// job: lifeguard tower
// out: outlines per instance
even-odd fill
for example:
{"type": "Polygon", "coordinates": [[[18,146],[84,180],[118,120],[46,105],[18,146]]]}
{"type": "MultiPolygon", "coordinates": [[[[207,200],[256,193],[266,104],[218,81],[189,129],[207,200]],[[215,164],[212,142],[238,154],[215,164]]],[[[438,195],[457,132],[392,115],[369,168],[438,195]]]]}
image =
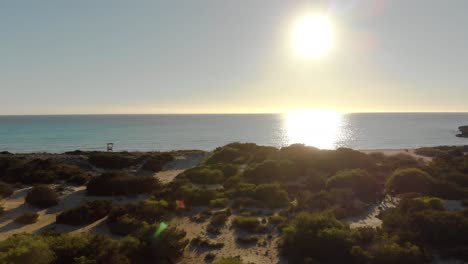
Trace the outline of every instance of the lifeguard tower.
{"type": "Polygon", "coordinates": [[[113,151],[113,147],[114,143],[107,143],[107,152],[112,152],[113,151]]]}

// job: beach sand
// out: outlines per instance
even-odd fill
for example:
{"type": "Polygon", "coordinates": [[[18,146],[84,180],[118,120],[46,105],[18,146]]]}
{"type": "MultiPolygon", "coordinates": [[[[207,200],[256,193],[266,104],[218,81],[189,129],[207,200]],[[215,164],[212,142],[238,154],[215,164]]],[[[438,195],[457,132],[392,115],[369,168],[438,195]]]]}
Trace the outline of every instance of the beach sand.
{"type": "Polygon", "coordinates": [[[431,157],[423,156],[419,155],[415,153],[416,149],[372,149],[368,150],[358,150],[361,152],[366,154],[375,153],[382,153],[385,155],[389,156],[401,154],[409,155],[419,160],[421,160],[426,163],[430,162],[432,159],[431,157]]]}

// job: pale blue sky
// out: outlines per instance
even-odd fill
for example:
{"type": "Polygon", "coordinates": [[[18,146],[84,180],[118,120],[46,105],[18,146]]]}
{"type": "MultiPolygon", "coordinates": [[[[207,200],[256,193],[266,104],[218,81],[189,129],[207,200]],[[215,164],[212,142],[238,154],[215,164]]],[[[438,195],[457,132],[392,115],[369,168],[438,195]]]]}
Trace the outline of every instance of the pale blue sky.
{"type": "Polygon", "coordinates": [[[43,1],[0,1],[0,114],[143,113],[186,113],[277,112],[308,108],[336,110],[348,112],[361,111],[468,111],[468,50],[468,15],[468,0],[436,0],[362,0],[322,1],[258,0],[124,1],[117,0],[43,1]],[[288,44],[292,21],[306,12],[318,11],[329,13],[336,31],[337,39],[333,51],[319,59],[296,58],[288,44]]]}

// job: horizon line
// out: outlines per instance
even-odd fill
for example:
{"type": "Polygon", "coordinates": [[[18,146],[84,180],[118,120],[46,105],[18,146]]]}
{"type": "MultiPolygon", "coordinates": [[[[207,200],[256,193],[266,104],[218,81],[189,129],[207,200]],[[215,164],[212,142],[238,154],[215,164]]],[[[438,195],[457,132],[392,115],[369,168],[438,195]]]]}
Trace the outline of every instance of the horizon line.
{"type": "MultiPolygon", "coordinates": [[[[249,113],[243,112],[231,112],[209,113],[204,112],[184,113],[85,113],[63,114],[0,114],[1,117],[24,116],[120,116],[125,115],[129,116],[148,115],[256,115],[262,115],[286,114],[290,112],[294,112],[294,110],[290,111],[278,112],[253,112],[249,113]]],[[[326,110],[326,112],[335,112],[341,114],[395,114],[399,113],[404,114],[421,114],[425,113],[429,114],[431,113],[435,114],[446,113],[458,113],[462,114],[464,113],[468,114],[468,111],[369,111],[345,112],[329,110],[326,110]]],[[[313,108],[311,111],[314,112],[313,108]]]]}

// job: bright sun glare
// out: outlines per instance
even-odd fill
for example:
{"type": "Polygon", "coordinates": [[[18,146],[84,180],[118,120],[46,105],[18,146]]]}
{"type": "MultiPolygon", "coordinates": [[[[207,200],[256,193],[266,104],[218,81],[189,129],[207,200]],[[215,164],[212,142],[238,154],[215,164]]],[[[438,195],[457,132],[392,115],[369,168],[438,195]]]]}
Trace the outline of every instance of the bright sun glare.
{"type": "Polygon", "coordinates": [[[320,14],[315,15],[307,15],[298,19],[294,25],[292,36],[292,44],[295,51],[300,55],[306,57],[319,57],[324,55],[331,50],[334,44],[334,33],[333,26],[328,16],[320,14]]]}
{"type": "Polygon", "coordinates": [[[330,111],[312,110],[302,110],[300,111],[288,112],[285,116],[284,122],[287,133],[287,143],[289,144],[300,143],[324,149],[333,149],[340,137],[340,135],[343,117],[340,113],[330,111]]]}

